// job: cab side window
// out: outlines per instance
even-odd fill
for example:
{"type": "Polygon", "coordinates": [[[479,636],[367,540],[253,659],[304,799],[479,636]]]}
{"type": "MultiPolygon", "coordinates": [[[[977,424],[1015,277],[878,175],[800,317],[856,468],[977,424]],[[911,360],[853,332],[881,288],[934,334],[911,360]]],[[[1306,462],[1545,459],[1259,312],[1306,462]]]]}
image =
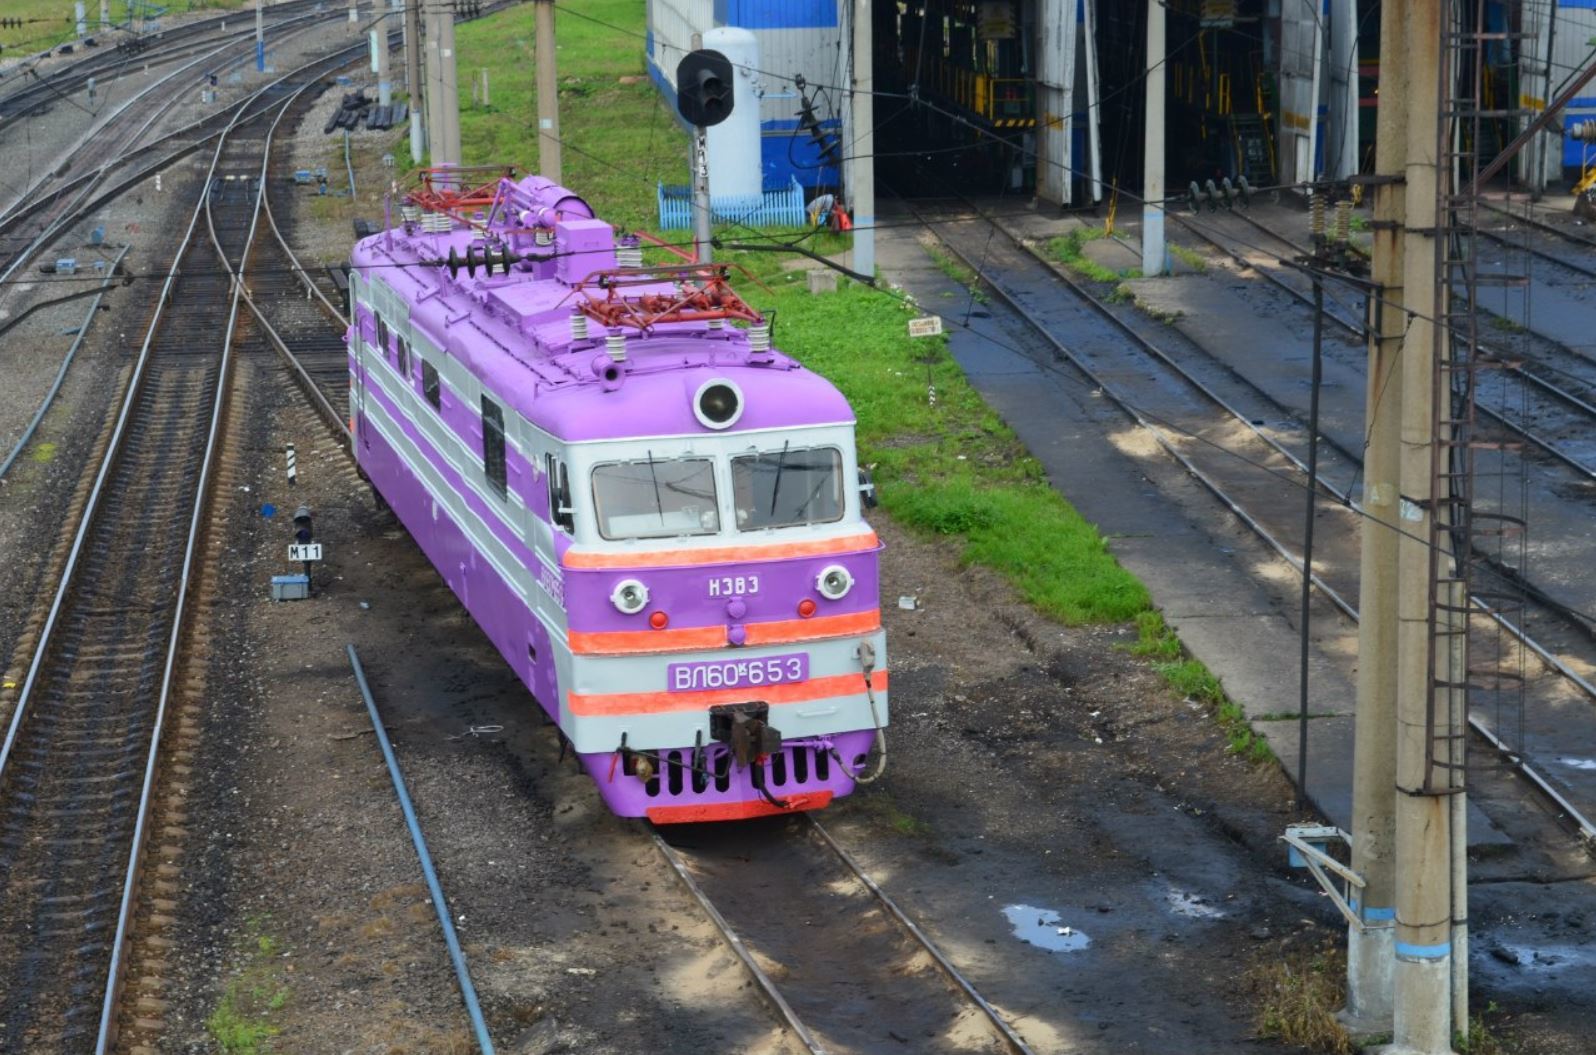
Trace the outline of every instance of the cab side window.
{"type": "Polygon", "coordinates": [[[483,467],[488,483],[502,498],[507,496],[507,472],[504,421],[501,407],[484,395],[481,400],[483,436],[483,467]]]}
{"type": "Polygon", "coordinates": [[[423,358],[420,362],[423,395],[427,402],[435,409],[441,409],[441,383],[439,374],[433,363],[423,358]]]}
{"type": "Polygon", "coordinates": [[[574,515],[571,511],[571,496],[568,472],[565,463],[551,454],[544,456],[549,495],[550,519],[555,526],[567,534],[574,534],[574,515]]]}

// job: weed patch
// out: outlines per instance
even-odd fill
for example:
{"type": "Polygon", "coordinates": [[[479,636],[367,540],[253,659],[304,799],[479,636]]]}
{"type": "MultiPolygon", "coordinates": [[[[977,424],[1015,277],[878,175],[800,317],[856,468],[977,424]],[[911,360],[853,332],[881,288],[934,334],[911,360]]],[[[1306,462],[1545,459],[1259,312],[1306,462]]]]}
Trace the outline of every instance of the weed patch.
{"type": "Polygon", "coordinates": [[[243,966],[226,988],[216,1009],[206,1020],[207,1028],[223,1055],[254,1055],[269,1050],[269,1041],[280,1031],[271,1021],[272,1014],[286,1006],[291,994],[282,976],[278,957],[280,948],[276,940],[262,930],[264,920],[250,920],[248,937],[242,950],[243,966]]]}
{"type": "Polygon", "coordinates": [[[1084,248],[1087,243],[1107,237],[1106,232],[1100,229],[1078,228],[1048,241],[1048,249],[1054,258],[1069,270],[1090,280],[1105,283],[1117,283],[1124,279],[1142,277],[1139,269],[1129,268],[1116,271],[1093,260],[1085,254],[1084,248]]]}
{"type": "Polygon", "coordinates": [[[1269,960],[1253,966],[1243,976],[1242,987],[1254,1004],[1254,1027],[1260,1036],[1328,1055],[1352,1055],[1355,1049],[1349,1036],[1334,1014],[1344,1003],[1345,955],[1334,943],[1317,952],[1269,960]]]}
{"type": "Polygon", "coordinates": [[[1208,260],[1204,255],[1185,246],[1170,242],[1166,244],[1169,252],[1188,267],[1199,274],[1206,273],[1208,269],[1208,260]]]}
{"type": "Polygon", "coordinates": [[[976,273],[935,242],[927,240],[923,245],[941,271],[951,279],[967,289],[976,302],[984,304],[988,302],[988,296],[981,286],[976,273]]]}
{"type": "Polygon", "coordinates": [[[1203,663],[1187,656],[1179,640],[1157,611],[1145,611],[1135,616],[1139,640],[1128,645],[1118,646],[1131,653],[1153,660],[1153,667],[1176,692],[1207,707],[1225,735],[1229,751],[1255,764],[1272,761],[1273,755],[1265,740],[1256,734],[1242,709],[1226,695],[1220,682],[1203,663]]]}

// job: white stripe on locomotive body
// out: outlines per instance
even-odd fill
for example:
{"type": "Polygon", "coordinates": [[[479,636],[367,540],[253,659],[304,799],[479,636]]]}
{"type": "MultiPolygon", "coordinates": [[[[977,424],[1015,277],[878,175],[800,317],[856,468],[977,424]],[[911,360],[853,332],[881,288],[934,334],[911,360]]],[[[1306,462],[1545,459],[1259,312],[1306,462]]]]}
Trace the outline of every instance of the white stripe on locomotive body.
{"type": "MultiPolygon", "coordinates": [[[[409,325],[408,306],[378,279],[351,286],[382,290],[398,310],[386,311],[357,295],[354,302],[381,317],[391,332],[407,339],[414,357],[431,364],[462,412],[481,427],[480,395],[499,401],[504,415],[507,453],[513,449],[531,470],[527,488],[548,486],[541,459],[550,453],[567,466],[578,529],[573,538],[583,552],[618,553],[756,546],[775,533],[783,542],[857,534],[863,525],[857,489],[849,485],[857,465],[853,422],[708,435],[599,439],[568,445],[526,420],[420,328],[409,325]],[[599,534],[592,513],[590,479],[594,465],[649,456],[658,458],[697,455],[713,459],[722,524],[720,533],[667,539],[604,540],[599,534]],[[736,531],[729,457],[772,447],[754,439],[766,433],[792,439],[795,449],[830,446],[842,453],[844,474],[844,515],[834,523],[753,532],[736,531]]],[[[613,751],[623,734],[637,748],[682,747],[709,736],[707,711],[699,708],[662,714],[572,715],[568,694],[599,695],[666,691],[669,664],[729,654],[724,649],[637,655],[573,655],[567,642],[564,604],[535,570],[524,566],[375,398],[363,403],[368,426],[373,428],[525,606],[525,616],[539,620],[550,638],[559,689],[558,723],[580,753],[613,751]]],[[[413,386],[419,365],[403,380],[388,355],[366,340],[356,314],[352,332],[366,366],[367,383],[395,405],[486,508],[563,583],[563,572],[553,555],[552,526],[536,514],[513,486],[505,498],[488,485],[480,455],[413,386]]],[[[858,693],[772,706],[772,723],[788,737],[808,737],[872,727],[874,721],[855,653],[861,640],[870,640],[876,648],[878,669],[887,669],[884,631],[737,650],[737,657],[750,659],[800,651],[810,655],[810,679],[860,672],[858,693]]],[[[886,692],[877,692],[879,720],[887,722],[886,692]]],[[[359,385],[358,371],[351,365],[352,383],[359,385]]]]}
{"type": "MultiPolygon", "coordinates": [[[[862,639],[872,641],[877,651],[877,669],[886,669],[884,631],[816,641],[786,643],[711,653],[703,652],[637,656],[574,656],[569,689],[562,672],[562,724],[578,752],[613,751],[625,732],[628,744],[639,747],[680,747],[692,744],[701,732],[705,744],[711,743],[707,710],[702,708],[672,712],[622,715],[586,715],[576,718],[574,729],[567,727],[566,693],[596,694],[667,691],[667,669],[671,663],[716,658],[754,659],[798,652],[808,652],[810,663],[809,678],[858,674],[857,690],[851,694],[770,706],[770,722],[786,739],[816,737],[838,732],[874,728],[874,721],[856,651],[862,639]]],[[[889,722],[887,692],[877,690],[877,712],[884,727],[889,722]]],[[[758,690],[750,688],[748,698],[758,698],[758,690]]]]}

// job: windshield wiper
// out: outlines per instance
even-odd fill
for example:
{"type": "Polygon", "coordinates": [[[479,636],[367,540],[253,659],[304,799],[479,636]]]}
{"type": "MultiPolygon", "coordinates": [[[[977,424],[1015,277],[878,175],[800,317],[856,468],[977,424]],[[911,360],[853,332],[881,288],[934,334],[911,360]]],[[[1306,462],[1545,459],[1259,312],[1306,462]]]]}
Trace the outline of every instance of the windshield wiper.
{"type": "Polygon", "coordinates": [[[661,526],[665,524],[663,513],[662,498],[655,468],[655,462],[650,448],[647,452],[648,462],[647,462],[653,487],[657,510],[661,526]]]}
{"type": "MultiPolygon", "coordinates": [[[[833,477],[831,473],[824,473],[814,488],[795,512],[794,520],[802,520],[810,505],[828,483],[832,482],[833,477]]],[[[809,466],[812,472],[817,466],[809,466]]],[[[822,468],[830,469],[829,465],[822,468]]]]}
{"type": "Polygon", "coordinates": [[[772,497],[768,516],[774,517],[776,509],[785,461],[790,443],[790,439],[784,441],[784,445],[778,459],[778,466],[772,492],[772,497]]]}

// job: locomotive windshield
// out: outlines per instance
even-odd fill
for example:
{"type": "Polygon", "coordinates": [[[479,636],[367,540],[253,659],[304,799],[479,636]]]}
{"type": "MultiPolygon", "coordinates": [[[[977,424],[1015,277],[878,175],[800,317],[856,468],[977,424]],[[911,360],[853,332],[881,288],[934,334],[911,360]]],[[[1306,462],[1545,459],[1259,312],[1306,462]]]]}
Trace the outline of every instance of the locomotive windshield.
{"type": "Polygon", "coordinates": [[[746,531],[832,522],[842,518],[845,504],[842,482],[842,455],[838,449],[830,447],[793,449],[786,445],[779,450],[732,458],[732,478],[738,528],[746,531]]]}
{"type": "Polygon", "coordinates": [[[718,502],[713,461],[701,458],[655,458],[651,451],[646,459],[597,465],[592,474],[596,518],[602,538],[613,540],[714,534],[720,530],[718,502]]]}

